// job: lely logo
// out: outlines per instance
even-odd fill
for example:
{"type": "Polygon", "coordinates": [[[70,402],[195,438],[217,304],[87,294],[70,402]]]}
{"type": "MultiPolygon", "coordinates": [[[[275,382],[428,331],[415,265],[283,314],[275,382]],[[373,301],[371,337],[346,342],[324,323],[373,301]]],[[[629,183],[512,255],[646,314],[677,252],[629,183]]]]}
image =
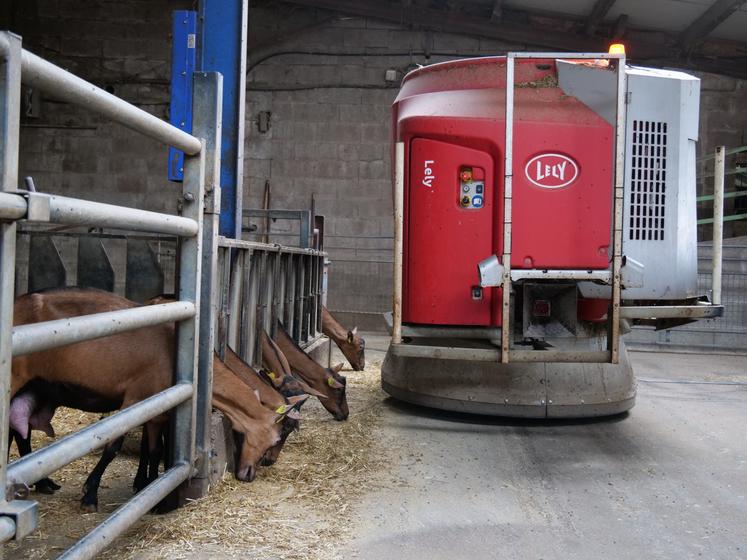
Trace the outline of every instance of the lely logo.
{"type": "Polygon", "coordinates": [[[433,188],[433,183],[436,177],[434,173],[433,168],[434,160],[424,160],[424,169],[422,182],[423,186],[429,188],[433,188]]]}
{"type": "Polygon", "coordinates": [[[527,163],[525,167],[525,174],[528,180],[533,184],[541,188],[550,189],[555,189],[567,186],[574,182],[578,178],[579,170],[577,163],[571,158],[567,156],[555,153],[544,153],[531,158],[527,163]]]}

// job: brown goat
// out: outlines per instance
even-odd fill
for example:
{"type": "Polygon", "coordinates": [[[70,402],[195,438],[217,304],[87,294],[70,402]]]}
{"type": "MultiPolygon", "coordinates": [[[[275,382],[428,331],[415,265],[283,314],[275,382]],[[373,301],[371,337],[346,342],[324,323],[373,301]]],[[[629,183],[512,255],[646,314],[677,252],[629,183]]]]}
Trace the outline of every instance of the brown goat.
{"type": "MultiPolygon", "coordinates": [[[[130,406],[170,386],[173,372],[173,327],[147,327],[101,339],[88,341],[14,358],[12,362],[11,398],[32,381],[41,382],[55,394],[56,404],[93,412],[107,412],[130,406]]],[[[29,294],[19,297],[14,303],[14,325],[22,325],[102,312],[134,308],[137,304],[101,291],[69,289],[29,294]]],[[[90,511],[97,509],[97,491],[103,472],[119,451],[123,441],[122,436],[106,446],[100,460],[86,481],[81,506],[90,511]]],[[[150,441],[156,442],[168,420],[167,415],[160,415],[147,423],[145,428],[151,436],[150,441]]]]}
{"type": "MultiPolygon", "coordinates": [[[[27,386],[41,392],[41,397],[51,399],[51,406],[66,406],[92,412],[108,412],[127,407],[167,388],[173,384],[175,329],[173,323],[149,327],[14,358],[12,364],[11,397],[27,386]]],[[[214,387],[214,404],[232,420],[235,430],[244,436],[236,475],[245,480],[252,478],[257,464],[268,449],[280,442],[281,426],[276,423],[278,415],[256,417],[246,413],[241,402],[235,400],[237,395],[256,397],[252,391],[244,386],[232,373],[219,372],[214,387]],[[243,393],[236,385],[246,388],[243,393]]],[[[17,298],[14,307],[14,325],[21,325],[137,307],[135,303],[110,293],[97,290],[71,288],[28,294],[17,298]]],[[[90,511],[97,509],[97,492],[103,472],[119,451],[123,441],[121,437],[105,447],[101,458],[85,483],[81,506],[90,511]]],[[[146,423],[144,430],[144,442],[148,442],[148,454],[157,454],[168,414],[162,414],[146,423]]],[[[157,476],[157,466],[148,482],[157,476]]]]}
{"type": "Polygon", "coordinates": [[[325,306],[322,306],[322,332],[336,343],[350,364],[353,370],[358,371],[363,371],[365,367],[365,340],[361,337],[357,335],[357,326],[350,330],[345,329],[334,317],[325,306]]]}
{"type": "MultiPolygon", "coordinates": [[[[298,429],[300,417],[299,411],[300,407],[310,395],[305,394],[285,397],[273,386],[267,381],[260,377],[259,373],[246,363],[234,352],[230,348],[226,348],[225,359],[225,365],[245,384],[255,393],[264,407],[278,414],[285,415],[280,442],[268,450],[260,463],[263,466],[269,466],[275,463],[289,434],[298,429]]],[[[216,355],[214,370],[219,361],[216,355]]]]}
{"type": "Polygon", "coordinates": [[[276,343],[269,337],[265,331],[261,332],[262,359],[265,370],[262,374],[272,385],[287,397],[302,394],[306,394],[326,399],[326,395],[314,389],[302,380],[293,376],[291,367],[285,355],[276,343]]]}
{"type": "MultiPolygon", "coordinates": [[[[226,347],[225,356],[225,361],[219,365],[220,360],[218,356],[214,355],[214,370],[222,365],[226,366],[234,374],[245,384],[253,390],[262,405],[277,413],[285,416],[283,424],[280,442],[267,451],[260,462],[261,466],[270,466],[276,461],[287,437],[293,431],[298,429],[298,421],[300,420],[299,407],[308,397],[297,382],[294,386],[292,394],[285,395],[273,384],[271,379],[264,378],[236,354],[230,347],[226,347]]],[[[148,305],[171,302],[175,300],[173,295],[159,295],[147,301],[148,305]]],[[[251,406],[255,399],[248,399],[246,406],[251,406]]]]}
{"type": "Polygon", "coordinates": [[[227,347],[225,354],[225,365],[245,383],[258,393],[260,401],[263,405],[273,410],[281,408],[288,404],[287,399],[275,388],[262,379],[257,371],[241,359],[234,351],[227,347]]]}
{"type": "Polygon", "coordinates": [[[349,410],[346,398],[346,379],[338,373],[343,364],[339,364],[333,368],[324,368],[304,352],[285,330],[282,324],[278,322],[274,340],[287,359],[294,374],[296,375],[316,391],[325,397],[319,399],[324,408],[332,414],[335,419],[339,421],[348,419],[349,410]]]}
{"type": "Polygon", "coordinates": [[[285,418],[289,409],[280,413],[270,410],[262,405],[257,394],[222,362],[216,358],[213,369],[213,393],[212,398],[213,406],[225,414],[231,422],[234,430],[244,436],[238,455],[235,477],[241,480],[252,482],[256,475],[256,465],[268,460],[268,452],[273,463],[291,429],[284,433],[283,426],[285,422],[280,423],[280,420],[285,418]]]}

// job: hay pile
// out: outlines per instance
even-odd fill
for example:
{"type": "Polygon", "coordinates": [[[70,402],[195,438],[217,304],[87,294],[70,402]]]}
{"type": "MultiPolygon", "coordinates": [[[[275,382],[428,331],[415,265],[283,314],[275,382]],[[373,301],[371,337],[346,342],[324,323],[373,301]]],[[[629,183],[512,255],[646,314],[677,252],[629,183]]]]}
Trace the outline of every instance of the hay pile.
{"type": "MultiPolygon", "coordinates": [[[[304,406],[301,430],[289,438],[275,466],[261,469],[254,483],[243,483],[234,479],[232,473],[226,473],[223,481],[204,498],[170,514],[147,516],[103,554],[102,558],[245,558],[292,559],[337,558],[336,550],[352,530],[350,512],[356,498],[370,487],[371,473],[384,466],[385,454],[372,437],[378,423],[383,395],[379,387],[380,364],[377,360],[362,372],[347,371],[350,416],[347,422],[335,422],[315,399],[304,406]]],[[[136,457],[118,457],[103,476],[98,514],[82,514],[77,507],[81,486],[99,456],[90,456],[73,463],[52,477],[64,487],[54,496],[31,495],[40,502],[40,529],[14,550],[28,558],[53,558],[99,522],[131,495],[131,486],[137,464],[136,457]]],[[[58,435],[77,430],[100,416],[60,409],[53,422],[58,435]]],[[[49,439],[42,436],[34,443],[35,448],[49,439]]]]}
{"type": "Polygon", "coordinates": [[[556,88],[558,87],[558,81],[556,77],[552,75],[547,75],[542,78],[532,81],[518,82],[515,84],[515,88],[529,88],[533,89],[556,88]]]}

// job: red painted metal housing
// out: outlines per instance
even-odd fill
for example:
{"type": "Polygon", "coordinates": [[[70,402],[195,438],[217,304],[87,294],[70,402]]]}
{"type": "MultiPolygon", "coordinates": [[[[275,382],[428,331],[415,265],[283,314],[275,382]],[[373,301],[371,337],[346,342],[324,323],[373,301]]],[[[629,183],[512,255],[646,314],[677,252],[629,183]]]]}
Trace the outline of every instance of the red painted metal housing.
{"type": "MultiPolygon", "coordinates": [[[[492,254],[502,255],[503,217],[506,65],[504,56],[441,63],[412,72],[406,77],[393,107],[393,140],[405,142],[405,215],[403,289],[403,322],[425,324],[501,326],[501,293],[498,287],[480,291],[477,263],[492,254]],[[463,189],[474,194],[462,180],[463,169],[473,169],[485,186],[480,206],[463,207],[463,189]]],[[[554,60],[516,60],[515,75],[512,228],[512,268],[559,269],[603,269],[608,268],[611,224],[614,128],[577,98],[565,94],[558,86],[554,60]]]]}

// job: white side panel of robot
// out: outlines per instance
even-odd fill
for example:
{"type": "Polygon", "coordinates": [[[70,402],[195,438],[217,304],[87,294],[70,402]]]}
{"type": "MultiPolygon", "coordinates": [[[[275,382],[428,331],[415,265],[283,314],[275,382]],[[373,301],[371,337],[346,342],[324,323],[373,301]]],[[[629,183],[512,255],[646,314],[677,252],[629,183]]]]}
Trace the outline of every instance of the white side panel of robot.
{"type": "Polygon", "coordinates": [[[697,242],[695,164],[699,109],[700,79],[680,72],[631,67],[627,72],[628,99],[626,124],[625,189],[623,235],[623,253],[644,265],[642,287],[624,289],[622,299],[681,300],[697,296],[697,242]]]}

